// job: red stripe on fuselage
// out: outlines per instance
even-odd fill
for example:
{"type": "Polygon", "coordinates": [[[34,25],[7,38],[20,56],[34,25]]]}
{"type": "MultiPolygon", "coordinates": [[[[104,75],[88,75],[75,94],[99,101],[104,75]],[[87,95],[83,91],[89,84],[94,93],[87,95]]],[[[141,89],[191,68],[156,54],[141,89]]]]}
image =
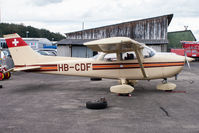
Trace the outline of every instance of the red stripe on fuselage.
{"type": "MultiPolygon", "coordinates": [[[[107,63],[105,64],[92,64],[92,70],[103,70],[120,69],[135,69],[140,68],[140,65],[137,63],[107,63]]],[[[166,67],[183,66],[184,64],[184,62],[145,62],[147,63],[143,63],[144,68],[149,68],[162,67],[166,67]]],[[[36,66],[40,66],[42,68],[35,70],[30,70],[33,71],[58,71],[57,66],[58,65],[60,64],[42,64],[40,65],[18,65],[14,66],[17,68],[26,67],[36,66]]],[[[72,68],[73,68],[73,66],[69,67],[72,68]]]]}
{"type": "Polygon", "coordinates": [[[57,64],[44,64],[40,65],[18,65],[14,66],[17,68],[28,67],[36,66],[40,66],[40,68],[36,70],[32,69],[33,70],[24,70],[27,71],[31,72],[29,71],[33,72],[46,71],[57,71],[57,64]]]}
{"type": "MultiPolygon", "coordinates": [[[[117,69],[131,69],[140,68],[140,65],[137,63],[114,63],[116,64],[112,63],[108,63],[110,64],[93,64],[93,70],[102,70],[117,69]]],[[[147,63],[143,63],[144,68],[148,68],[161,67],[168,67],[179,66],[183,66],[184,64],[184,62],[150,62],[152,63],[148,62],[147,63]]]]}

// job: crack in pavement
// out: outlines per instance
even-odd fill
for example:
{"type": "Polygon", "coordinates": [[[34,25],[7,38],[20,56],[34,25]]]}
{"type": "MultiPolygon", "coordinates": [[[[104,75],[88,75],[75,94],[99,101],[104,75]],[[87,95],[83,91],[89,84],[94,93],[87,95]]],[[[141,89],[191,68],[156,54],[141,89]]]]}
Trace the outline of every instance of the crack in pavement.
{"type": "Polygon", "coordinates": [[[168,112],[165,108],[160,106],[160,109],[165,113],[167,117],[171,117],[170,116],[168,112]]]}

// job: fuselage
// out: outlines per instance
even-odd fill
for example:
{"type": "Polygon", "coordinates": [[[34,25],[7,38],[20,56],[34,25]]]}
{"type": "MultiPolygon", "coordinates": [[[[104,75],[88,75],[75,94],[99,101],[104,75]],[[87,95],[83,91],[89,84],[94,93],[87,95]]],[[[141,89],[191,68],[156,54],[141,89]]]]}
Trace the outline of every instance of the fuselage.
{"type": "MultiPolygon", "coordinates": [[[[120,78],[136,80],[153,79],[165,78],[172,77],[179,73],[183,68],[185,60],[185,58],[186,57],[173,54],[163,53],[160,54],[156,53],[155,55],[149,58],[144,58],[143,63],[143,65],[147,75],[147,78],[144,78],[140,68],[140,66],[137,59],[129,60],[124,60],[116,61],[118,60],[109,61],[102,59],[101,60],[92,58],[71,58],[69,61],[69,58],[64,59],[64,57],[58,61],[45,63],[31,64],[28,66],[40,66],[40,69],[32,70],[32,72],[36,72],[50,74],[58,74],[76,76],[97,77],[116,79],[122,79],[120,78]]],[[[53,59],[51,60],[56,60],[56,57],[47,57],[53,59]]],[[[22,65],[20,66],[15,66],[18,67],[25,67],[22,65]]]]}

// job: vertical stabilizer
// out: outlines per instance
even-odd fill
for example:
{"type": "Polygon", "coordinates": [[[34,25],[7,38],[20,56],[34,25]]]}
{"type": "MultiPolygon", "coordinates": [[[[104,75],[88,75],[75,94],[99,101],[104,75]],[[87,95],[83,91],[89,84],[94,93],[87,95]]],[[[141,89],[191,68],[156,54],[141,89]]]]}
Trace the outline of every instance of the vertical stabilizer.
{"type": "Polygon", "coordinates": [[[39,58],[42,58],[42,55],[40,55],[31,48],[17,33],[14,34],[4,35],[4,37],[6,41],[7,45],[13,59],[15,66],[22,65],[28,65],[32,64],[37,63],[39,58]]]}

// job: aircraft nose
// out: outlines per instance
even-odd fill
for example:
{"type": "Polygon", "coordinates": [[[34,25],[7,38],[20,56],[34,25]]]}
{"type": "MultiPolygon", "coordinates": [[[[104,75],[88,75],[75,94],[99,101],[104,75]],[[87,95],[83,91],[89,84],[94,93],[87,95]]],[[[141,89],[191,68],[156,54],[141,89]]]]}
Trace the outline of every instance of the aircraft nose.
{"type": "Polygon", "coordinates": [[[186,57],[186,59],[190,62],[196,60],[194,58],[186,57]]]}

